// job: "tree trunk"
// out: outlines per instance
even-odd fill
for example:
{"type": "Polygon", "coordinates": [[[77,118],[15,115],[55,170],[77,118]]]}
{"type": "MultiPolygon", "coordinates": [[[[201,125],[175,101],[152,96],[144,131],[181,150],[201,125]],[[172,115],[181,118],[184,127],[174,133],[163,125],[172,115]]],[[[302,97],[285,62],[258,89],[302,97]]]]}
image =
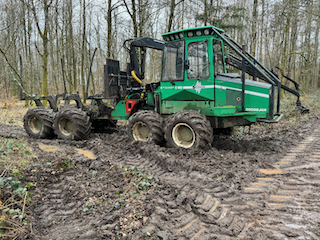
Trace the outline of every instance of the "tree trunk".
{"type": "Polygon", "coordinates": [[[107,34],[107,57],[110,58],[111,56],[111,49],[112,33],[112,0],[108,0],[108,4],[107,17],[107,23],[108,27],[107,34]]]}
{"type": "Polygon", "coordinates": [[[82,86],[83,100],[85,103],[85,81],[84,64],[84,59],[86,44],[86,2],[87,1],[83,0],[82,13],[82,38],[81,63],[81,80],[82,86]]]}
{"type": "MultiPolygon", "coordinates": [[[[320,21],[320,17],[318,17],[316,21],[315,41],[314,53],[313,62],[313,78],[315,83],[313,87],[316,88],[318,88],[320,84],[319,79],[319,74],[318,59],[319,43],[319,39],[320,21]]],[[[320,3],[318,3],[318,7],[317,8],[319,13],[320,7],[320,3]]]]}
{"type": "Polygon", "coordinates": [[[258,4],[257,0],[254,0],[253,10],[252,21],[252,35],[251,48],[250,50],[253,56],[257,55],[256,54],[256,50],[257,34],[257,26],[256,28],[257,22],[257,10],[258,4]]]}

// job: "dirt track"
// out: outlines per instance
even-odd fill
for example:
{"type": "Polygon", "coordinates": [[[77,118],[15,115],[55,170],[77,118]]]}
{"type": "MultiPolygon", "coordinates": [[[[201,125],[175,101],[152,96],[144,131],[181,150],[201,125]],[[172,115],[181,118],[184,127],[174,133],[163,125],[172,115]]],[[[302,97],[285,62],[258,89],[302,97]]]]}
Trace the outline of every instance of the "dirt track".
{"type": "Polygon", "coordinates": [[[34,239],[182,239],[320,239],[319,191],[320,143],[320,121],[316,118],[311,118],[306,122],[266,127],[252,129],[251,134],[242,137],[236,141],[229,138],[217,137],[213,143],[213,147],[205,151],[193,152],[137,143],[128,142],[124,127],[111,134],[94,134],[86,141],[39,140],[27,138],[23,129],[13,126],[1,125],[0,137],[26,137],[37,153],[40,162],[29,170],[28,179],[38,183],[33,195],[34,203],[33,215],[34,239]],[[152,190],[130,195],[128,187],[129,178],[118,165],[135,166],[141,171],[144,169],[155,178],[152,190]],[[53,171],[68,160],[75,167],[57,172],[53,171]],[[89,211],[84,212],[85,203],[89,203],[89,211]],[[95,156],[77,149],[90,150],[95,156]],[[55,152],[53,146],[59,147],[55,152]]]}

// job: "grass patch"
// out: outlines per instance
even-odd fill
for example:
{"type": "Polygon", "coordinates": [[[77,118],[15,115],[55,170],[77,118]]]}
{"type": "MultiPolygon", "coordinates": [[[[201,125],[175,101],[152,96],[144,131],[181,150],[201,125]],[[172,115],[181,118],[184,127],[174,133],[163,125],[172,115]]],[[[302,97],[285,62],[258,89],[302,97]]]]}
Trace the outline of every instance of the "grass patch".
{"type": "Polygon", "coordinates": [[[0,122],[4,124],[16,125],[22,127],[23,125],[23,118],[28,109],[25,106],[25,101],[21,101],[16,98],[12,97],[11,98],[5,99],[0,99],[0,122]]]}
{"type": "Polygon", "coordinates": [[[31,183],[28,184],[24,182],[24,175],[25,169],[32,163],[34,158],[31,152],[31,149],[24,139],[12,139],[0,138],[0,239],[16,239],[27,235],[30,231],[30,226],[28,218],[28,207],[32,201],[30,200],[28,188],[35,184],[31,183]]]}

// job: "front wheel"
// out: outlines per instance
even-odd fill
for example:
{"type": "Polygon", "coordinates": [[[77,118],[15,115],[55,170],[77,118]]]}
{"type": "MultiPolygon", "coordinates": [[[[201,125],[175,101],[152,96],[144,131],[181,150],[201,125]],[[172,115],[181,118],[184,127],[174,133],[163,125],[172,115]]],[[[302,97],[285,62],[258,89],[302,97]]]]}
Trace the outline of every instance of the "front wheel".
{"type": "Polygon", "coordinates": [[[90,120],[90,117],[85,112],[78,108],[67,108],[58,112],[55,118],[54,125],[54,130],[58,137],[62,139],[71,140],[69,139],[81,140],[87,138],[87,137],[91,132],[92,128],[92,124],[90,120]]]}
{"type": "Polygon", "coordinates": [[[163,143],[162,121],[162,120],[161,116],[157,113],[153,111],[143,110],[145,111],[139,111],[133,114],[128,120],[127,125],[127,129],[128,135],[131,141],[138,141],[152,143],[161,144],[162,141],[163,143]]]}
{"type": "Polygon", "coordinates": [[[176,113],[168,117],[164,128],[165,138],[169,146],[177,148],[194,149],[200,148],[204,148],[213,141],[213,130],[209,122],[205,116],[194,110],[185,110],[176,113]]]}

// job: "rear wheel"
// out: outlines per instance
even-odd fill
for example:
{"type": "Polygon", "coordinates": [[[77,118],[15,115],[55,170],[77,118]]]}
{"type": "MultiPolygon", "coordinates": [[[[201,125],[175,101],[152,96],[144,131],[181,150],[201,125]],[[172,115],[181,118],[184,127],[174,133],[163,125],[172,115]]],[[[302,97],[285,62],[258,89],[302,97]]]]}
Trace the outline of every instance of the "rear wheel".
{"type": "Polygon", "coordinates": [[[86,138],[91,132],[92,128],[92,124],[90,120],[90,117],[85,112],[78,108],[67,108],[58,112],[55,119],[54,124],[54,130],[58,137],[64,139],[70,139],[81,140],[86,138]]]}
{"type": "Polygon", "coordinates": [[[160,144],[163,140],[162,124],[162,120],[161,116],[157,113],[153,111],[149,111],[145,110],[146,111],[139,111],[135,113],[128,119],[127,128],[128,133],[130,140],[135,141],[140,141],[144,142],[160,144]]]}
{"type": "Polygon", "coordinates": [[[53,125],[55,114],[52,109],[42,108],[34,108],[28,110],[24,117],[24,127],[26,131],[31,137],[38,138],[51,138],[54,136],[53,125]]]}
{"type": "Polygon", "coordinates": [[[174,114],[168,117],[164,128],[165,138],[169,146],[177,148],[184,148],[189,149],[204,148],[213,141],[213,130],[209,122],[205,116],[194,110],[187,111],[181,111],[174,114]]]}

